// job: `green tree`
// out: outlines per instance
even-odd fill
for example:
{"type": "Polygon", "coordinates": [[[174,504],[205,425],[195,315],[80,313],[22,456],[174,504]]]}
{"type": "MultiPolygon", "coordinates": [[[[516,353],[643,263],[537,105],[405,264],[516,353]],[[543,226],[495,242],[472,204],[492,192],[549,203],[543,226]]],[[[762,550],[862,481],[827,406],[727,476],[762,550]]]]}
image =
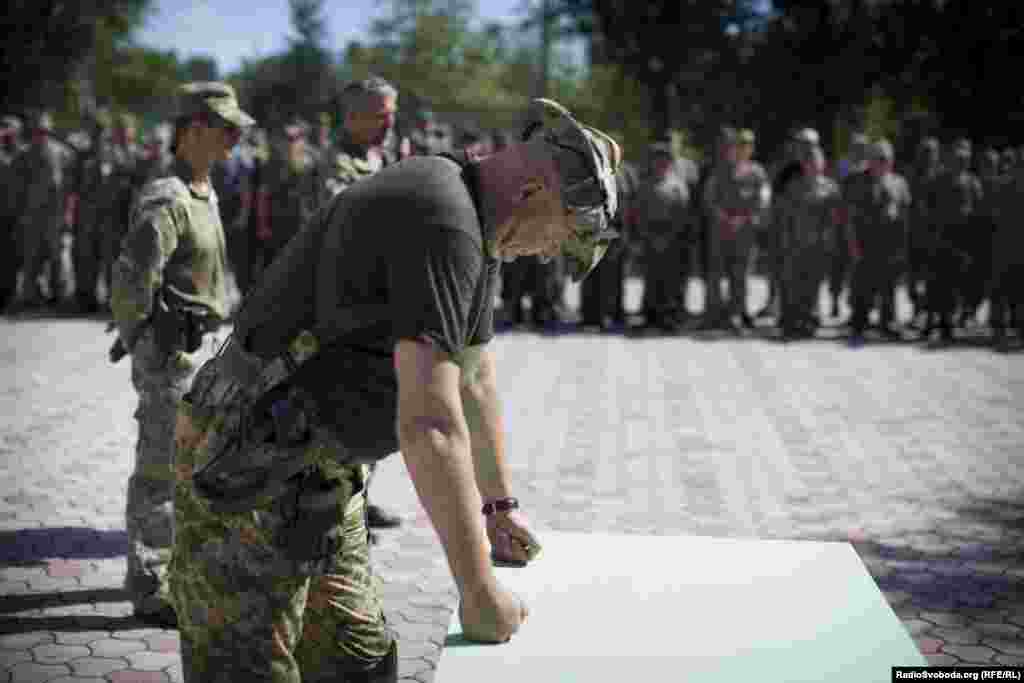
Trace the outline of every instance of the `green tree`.
{"type": "MultiPolygon", "coordinates": [[[[3,24],[5,36],[0,48],[0,76],[6,87],[0,99],[5,110],[22,110],[39,107],[62,107],[68,101],[67,94],[72,91],[87,95],[88,85],[80,82],[84,79],[91,80],[89,72],[98,52],[106,47],[109,54],[129,40],[133,30],[141,26],[152,5],[151,0],[93,0],[89,2],[65,2],[61,0],[8,0],[5,5],[3,24]]],[[[69,105],[77,108],[77,101],[69,105]]]]}

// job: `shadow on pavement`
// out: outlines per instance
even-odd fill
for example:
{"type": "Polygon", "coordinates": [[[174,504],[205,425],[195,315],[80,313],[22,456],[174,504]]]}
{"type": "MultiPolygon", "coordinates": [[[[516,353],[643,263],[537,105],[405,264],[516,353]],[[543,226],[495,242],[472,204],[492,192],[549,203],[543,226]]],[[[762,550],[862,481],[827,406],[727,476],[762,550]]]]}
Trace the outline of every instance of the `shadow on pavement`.
{"type": "Polygon", "coordinates": [[[991,610],[993,623],[1002,621],[1001,610],[1024,604],[1024,577],[1007,576],[1000,567],[1013,557],[1019,557],[1019,551],[982,543],[966,544],[947,554],[926,553],[912,547],[896,547],[876,542],[866,542],[854,546],[882,592],[904,592],[916,609],[933,612],[954,612],[969,609],[976,620],[987,621],[976,613],[991,610]]]}
{"type": "Polygon", "coordinates": [[[20,615],[16,617],[0,616],[0,634],[28,633],[42,631],[68,631],[72,632],[89,631],[117,631],[160,628],[165,627],[131,616],[110,616],[98,614],[83,614],[68,616],[26,616],[20,615]]]}
{"type": "Polygon", "coordinates": [[[124,556],[129,548],[126,530],[98,530],[85,527],[54,527],[0,532],[0,566],[34,565],[51,558],[78,559],[106,559],[124,556]]]}

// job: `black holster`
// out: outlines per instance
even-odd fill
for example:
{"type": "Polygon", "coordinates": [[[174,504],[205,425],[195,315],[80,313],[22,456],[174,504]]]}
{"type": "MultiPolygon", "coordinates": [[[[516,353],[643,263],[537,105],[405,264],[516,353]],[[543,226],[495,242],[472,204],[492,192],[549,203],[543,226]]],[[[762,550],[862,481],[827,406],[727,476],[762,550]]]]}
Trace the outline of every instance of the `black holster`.
{"type": "Polygon", "coordinates": [[[164,297],[158,292],[155,298],[152,319],[155,343],[162,351],[168,354],[180,350],[193,353],[201,347],[203,334],[210,328],[208,316],[195,310],[181,309],[169,305],[164,297]]]}

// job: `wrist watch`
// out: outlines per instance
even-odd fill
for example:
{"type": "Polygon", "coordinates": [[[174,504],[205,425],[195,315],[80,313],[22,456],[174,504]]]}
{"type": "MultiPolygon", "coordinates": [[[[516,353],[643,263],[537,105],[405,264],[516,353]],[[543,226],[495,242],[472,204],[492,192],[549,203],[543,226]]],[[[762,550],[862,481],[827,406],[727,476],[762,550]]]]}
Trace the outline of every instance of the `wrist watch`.
{"type": "Polygon", "coordinates": [[[519,509],[519,500],[513,497],[505,497],[486,501],[482,508],[482,514],[486,516],[492,515],[495,512],[507,512],[513,510],[519,509]]]}

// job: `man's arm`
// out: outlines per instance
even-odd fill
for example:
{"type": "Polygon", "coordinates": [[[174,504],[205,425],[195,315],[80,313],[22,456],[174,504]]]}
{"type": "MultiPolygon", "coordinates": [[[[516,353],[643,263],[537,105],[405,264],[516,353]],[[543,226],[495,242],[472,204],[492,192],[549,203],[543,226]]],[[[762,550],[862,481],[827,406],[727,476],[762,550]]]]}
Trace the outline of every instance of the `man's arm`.
{"type": "Polygon", "coordinates": [[[448,355],[427,342],[400,340],[395,348],[395,365],[398,382],[398,438],[405,462],[420,499],[439,537],[462,598],[460,610],[465,634],[473,639],[504,641],[516,631],[525,615],[525,607],[498,585],[487,551],[487,542],[480,512],[482,501],[474,479],[469,430],[460,397],[461,371],[448,355]]]}
{"type": "Polygon", "coordinates": [[[500,402],[497,391],[494,355],[483,345],[470,347],[459,361],[461,372],[460,388],[463,408],[471,438],[471,447],[477,485],[484,499],[510,497],[509,475],[505,459],[504,427],[502,420],[500,402]]]}

